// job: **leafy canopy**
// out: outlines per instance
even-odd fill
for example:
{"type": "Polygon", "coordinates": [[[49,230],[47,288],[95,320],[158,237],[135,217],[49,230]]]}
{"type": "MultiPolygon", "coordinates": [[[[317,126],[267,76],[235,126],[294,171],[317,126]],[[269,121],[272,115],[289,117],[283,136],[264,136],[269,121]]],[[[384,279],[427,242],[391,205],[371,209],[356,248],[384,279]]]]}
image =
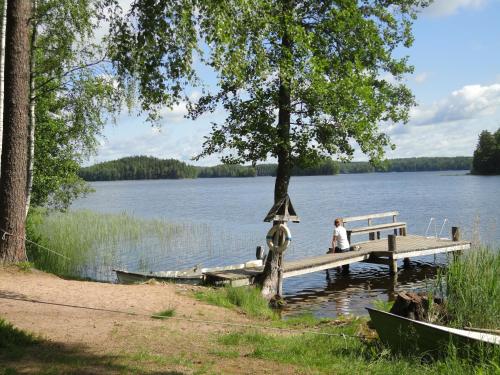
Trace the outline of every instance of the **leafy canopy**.
{"type": "Polygon", "coordinates": [[[107,119],[120,110],[127,94],[114,83],[110,64],[106,62],[106,43],[96,41],[95,32],[101,17],[101,8],[97,0],[38,0],[36,13],[33,22],[37,31],[34,35],[33,46],[35,91],[32,99],[35,104],[35,114],[36,122],[35,145],[34,181],[32,189],[32,205],[37,206],[49,205],[58,208],[66,208],[74,198],[89,190],[87,185],[78,175],[80,164],[96,151],[97,139],[107,119]]]}
{"type": "Polygon", "coordinates": [[[415,104],[412,94],[402,82],[404,75],[413,71],[406,57],[395,57],[397,47],[409,47],[413,41],[411,27],[419,8],[429,4],[427,0],[321,0],[134,0],[128,14],[117,12],[111,19],[113,59],[124,84],[133,76],[139,79],[138,93],[142,107],[153,119],[158,118],[158,111],[163,105],[171,106],[179,101],[185,89],[201,83],[194,66],[195,56],[216,72],[218,83],[215,90],[204,87],[203,96],[189,107],[191,119],[221,107],[228,113],[224,123],[215,124],[198,158],[215,153],[221,153],[223,161],[229,163],[254,162],[277,156],[279,151],[285,149],[294,164],[309,164],[329,155],[350,158],[354,152],[354,142],[375,162],[384,155],[384,147],[391,145],[388,136],[380,130],[379,123],[407,122],[409,108],[415,104]],[[278,126],[278,110],[290,111],[290,126],[285,133],[278,126]],[[289,100],[280,100],[284,85],[289,95],[289,100]]]}
{"type": "Polygon", "coordinates": [[[191,107],[190,115],[194,118],[221,105],[229,113],[224,123],[214,125],[199,157],[221,152],[223,161],[230,163],[253,162],[277,156],[280,149],[286,148],[294,164],[306,164],[317,161],[326,155],[350,157],[354,154],[353,140],[358,143],[362,151],[375,162],[384,155],[384,147],[390,145],[389,137],[380,131],[379,124],[383,122],[407,122],[409,109],[415,102],[410,90],[400,81],[404,75],[413,71],[406,58],[394,58],[396,47],[412,45],[411,27],[418,7],[427,5],[428,1],[364,1],[232,0],[223,1],[199,1],[198,22],[208,50],[204,61],[217,72],[219,84],[216,92],[207,93],[191,107]],[[290,133],[283,137],[278,125],[278,110],[290,111],[290,133]],[[289,94],[289,102],[280,101],[284,85],[289,94]]]}

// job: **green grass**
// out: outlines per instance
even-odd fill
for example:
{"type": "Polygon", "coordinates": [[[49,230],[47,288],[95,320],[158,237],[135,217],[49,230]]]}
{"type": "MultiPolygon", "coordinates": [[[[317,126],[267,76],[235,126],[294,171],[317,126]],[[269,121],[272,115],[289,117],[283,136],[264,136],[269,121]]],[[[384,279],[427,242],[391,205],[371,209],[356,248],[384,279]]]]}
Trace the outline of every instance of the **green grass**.
{"type": "Polygon", "coordinates": [[[0,354],[7,356],[10,359],[14,359],[18,358],[22,356],[25,348],[28,346],[36,345],[40,340],[35,336],[18,329],[11,324],[0,318],[0,354]]]}
{"type": "Polygon", "coordinates": [[[500,329],[500,250],[494,251],[485,248],[468,252],[454,259],[437,281],[438,288],[437,293],[445,297],[447,310],[451,319],[450,324],[457,327],[470,326],[480,328],[500,329]]]}
{"type": "Polygon", "coordinates": [[[307,373],[340,374],[404,374],[409,373],[413,375],[424,374],[497,374],[498,366],[500,362],[500,352],[493,356],[477,360],[461,359],[453,355],[448,356],[442,360],[426,364],[422,361],[422,357],[397,355],[392,353],[377,341],[364,341],[354,336],[364,329],[365,321],[357,319],[341,327],[330,327],[321,329],[320,333],[330,333],[334,336],[320,335],[309,333],[299,334],[273,335],[255,331],[238,332],[223,335],[218,338],[218,342],[232,352],[236,353],[240,351],[250,352],[249,357],[299,366],[307,373]],[[339,336],[342,332],[346,337],[339,336]]]}
{"type": "Polygon", "coordinates": [[[157,319],[167,318],[175,316],[175,308],[170,308],[157,313],[156,313],[151,316],[152,318],[157,319]]]}
{"type": "Polygon", "coordinates": [[[262,297],[259,289],[254,287],[232,287],[228,286],[223,288],[212,288],[201,291],[195,293],[195,297],[199,300],[206,302],[213,305],[229,308],[238,309],[250,316],[267,319],[278,319],[279,317],[276,312],[269,308],[268,302],[262,297]]]}
{"type": "Polygon", "coordinates": [[[34,266],[34,264],[30,262],[26,261],[22,262],[19,262],[14,265],[21,271],[26,272],[31,272],[31,270],[34,266]]]}
{"type": "Polygon", "coordinates": [[[175,246],[179,243],[187,248],[197,248],[196,242],[209,230],[202,225],[169,223],[164,220],[148,220],[135,218],[125,213],[117,214],[101,214],[86,210],[70,211],[65,213],[42,210],[32,210],[27,221],[27,236],[29,240],[41,245],[46,249],[38,247],[28,242],[27,250],[30,261],[39,269],[66,277],[77,278],[88,278],[106,281],[111,281],[115,275],[111,272],[113,267],[119,268],[123,263],[137,270],[149,270],[170,252],[175,251],[175,246]]]}

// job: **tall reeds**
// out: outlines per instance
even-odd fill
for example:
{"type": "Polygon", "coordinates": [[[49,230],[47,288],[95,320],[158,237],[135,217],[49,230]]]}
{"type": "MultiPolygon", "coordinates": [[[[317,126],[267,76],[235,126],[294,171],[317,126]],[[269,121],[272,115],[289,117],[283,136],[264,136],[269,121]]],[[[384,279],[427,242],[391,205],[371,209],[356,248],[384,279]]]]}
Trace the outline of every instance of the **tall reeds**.
{"type": "Polygon", "coordinates": [[[500,329],[500,252],[485,248],[481,248],[466,253],[459,257],[455,257],[446,270],[438,278],[438,284],[439,294],[445,297],[447,309],[451,325],[458,327],[464,327],[469,326],[479,328],[500,329]]]}
{"type": "Polygon", "coordinates": [[[139,219],[126,214],[101,214],[89,211],[72,211],[65,213],[48,213],[41,211],[35,211],[28,218],[28,239],[44,247],[40,247],[28,242],[28,259],[35,264],[37,268],[63,276],[88,278],[109,281],[113,279],[112,268],[127,268],[133,270],[152,270],[168,257],[173,258],[181,246],[196,249],[200,247],[199,240],[208,231],[201,225],[172,223],[157,219],[153,220],[139,219]]]}

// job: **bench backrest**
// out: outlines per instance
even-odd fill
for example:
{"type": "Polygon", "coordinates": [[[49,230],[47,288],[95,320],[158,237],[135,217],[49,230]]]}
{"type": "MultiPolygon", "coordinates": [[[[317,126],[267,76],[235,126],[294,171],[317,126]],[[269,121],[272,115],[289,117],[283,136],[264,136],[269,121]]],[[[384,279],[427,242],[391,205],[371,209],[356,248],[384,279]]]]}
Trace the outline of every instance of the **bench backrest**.
{"type": "Polygon", "coordinates": [[[390,211],[392,212],[377,213],[359,216],[355,216],[342,218],[341,219],[344,224],[350,222],[365,220],[369,221],[368,222],[368,225],[371,225],[371,220],[374,219],[389,217],[392,217],[392,221],[395,222],[396,220],[396,216],[400,214],[399,213],[398,211],[390,211]]]}

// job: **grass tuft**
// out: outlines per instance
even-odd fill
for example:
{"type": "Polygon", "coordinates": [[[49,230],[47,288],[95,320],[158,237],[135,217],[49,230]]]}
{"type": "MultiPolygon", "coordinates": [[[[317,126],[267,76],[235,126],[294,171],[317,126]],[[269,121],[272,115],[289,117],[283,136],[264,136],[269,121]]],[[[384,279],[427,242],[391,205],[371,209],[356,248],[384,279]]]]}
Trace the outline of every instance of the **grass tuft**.
{"type": "Polygon", "coordinates": [[[20,271],[29,273],[34,266],[34,264],[30,262],[26,261],[22,262],[19,262],[14,265],[20,270],[20,271]]]}
{"type": "Polygon", "coordinates": [[[169,318],[175,316],[175,308],[170,308],[157,313],[156,313],[151,316],[152,318],[157,319],[169,318]]]}
{"type": "Polygon", "coordinates": [[[279,318],[278,314],[269,307],[267,300],[262,297],[259,289],[255,287],[234,287],[228,286],[221,288],[213,288],[201,291],[195,293],[195,297],[199,300],[206,302],[210,304],[227,308],[236,308],[248,315],[253,317],[257,317],[267,319],[274,320],[279,318]]]}

